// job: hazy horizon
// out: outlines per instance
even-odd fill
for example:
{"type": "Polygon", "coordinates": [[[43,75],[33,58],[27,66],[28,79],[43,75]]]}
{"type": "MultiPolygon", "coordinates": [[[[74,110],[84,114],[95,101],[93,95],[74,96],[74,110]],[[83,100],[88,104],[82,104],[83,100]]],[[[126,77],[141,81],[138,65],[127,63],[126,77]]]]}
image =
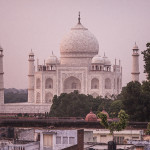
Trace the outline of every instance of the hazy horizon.
{"type": "MultiPolygon", "coordinates": [[[[4,51],[4,84],[5,88],[13,88],[24,89],[28,87],[28,55],[31,49],[32,49],[35,55],[35,66],[37,58],[40,60],[40,64],[43,64],[46,59],[50,56],[52,51],[56,56],[60,57],[59,49],[60,43],[63,37],[71,28],[77,24],[78,14],[79,10],[81,13],[81,22],[89,31],[95,35],[99,42],[99,50],[101,57],[105,53],[114,65],[114,59],[120,60],[123,68],[123,87],[127,83],[131,81],[132,55],[132,49],[135,43],[136,42],[140,50],[140,52],[146,49],[146,43],[150,41],[150,36],[149,32],[150,24],[149,16],[150,12],[149,5],[150,7],[150,0],[92,0],[94,1],[88,0],[47,0],[43,1],[39,0],[0,0],[0,16],[1,20],[0,29],[0,44],[4,51]]],[[[145,74],[143,73],[144,67],[143,57],[140,53],[140,81],[145,80],[145,74]]]]}

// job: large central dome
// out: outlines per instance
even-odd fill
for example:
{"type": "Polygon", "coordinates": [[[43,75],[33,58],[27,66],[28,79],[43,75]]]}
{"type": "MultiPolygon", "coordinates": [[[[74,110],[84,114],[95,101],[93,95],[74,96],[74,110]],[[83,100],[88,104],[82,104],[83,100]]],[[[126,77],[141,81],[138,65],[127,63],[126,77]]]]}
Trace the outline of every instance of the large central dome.
{"type": "Polygon", "coordinates": [[[86,28],[80,23],[80,15],[78,19],[79,20],[77,25],[73,28],[71,30],[63,39],[60,46],[60,51],[61,57],[76,57],[81,58],[81,57],[91,58],[97,54],[98,54],[99,49],[99,45],[97,40],[95,36],[86,28]]]}

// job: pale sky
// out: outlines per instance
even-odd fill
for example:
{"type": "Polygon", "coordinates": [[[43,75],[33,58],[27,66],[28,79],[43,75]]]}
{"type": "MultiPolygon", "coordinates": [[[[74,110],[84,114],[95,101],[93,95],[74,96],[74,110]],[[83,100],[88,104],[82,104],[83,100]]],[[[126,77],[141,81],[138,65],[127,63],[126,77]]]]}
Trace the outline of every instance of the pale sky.
{"type": "MultiPolygon", "coordinates": [[[[39,58],[41,65],[53,51],[55,55],[59,57],[60,55],[59,51],[60,43],[64,35],[77,23],[78,13],[80,10],[81,14],[81,23],[95,35],[99,42],[99,52],[102,57],[104,53],[109,57],[114,65],[114,59],[120,60],[123,68],[123,87],[131,80],[132,54],[132,49],[136,41],[141,53],[146,47],[146,43],[150,41],[150,0],[0,0],[0,44],[4,50],[4,84],[5,88],[27,88],[28,84],[28,55],[31,49],[32,49],[35,55],[35,59],[39,58]]],[[[140,54],[140,81],[145,80],[145,74],[143,74],[143,56],[140,54]]]]}

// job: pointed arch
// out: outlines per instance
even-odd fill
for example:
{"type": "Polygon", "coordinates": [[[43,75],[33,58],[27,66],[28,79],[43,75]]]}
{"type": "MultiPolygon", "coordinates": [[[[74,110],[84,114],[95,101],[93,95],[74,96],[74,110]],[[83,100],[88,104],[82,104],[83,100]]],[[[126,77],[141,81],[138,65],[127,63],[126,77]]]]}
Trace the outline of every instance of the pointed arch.
{"type": "Polygon", "coordinates": [[[53,98],[53,94],[49,92],[45,94],[45,103],[51,103],[53,98]]]}
{"type": "Polygon", "coordinates": [[[53,80],[51,78],[47,78],[45,81],[45,89],[52,89],[53,87],[53,80]]]}
{"type": "Polygon", "coordinates": [[[91,89],[99,89],[99,80],[97,78],[93,78],[91,81],[91,89]]]}

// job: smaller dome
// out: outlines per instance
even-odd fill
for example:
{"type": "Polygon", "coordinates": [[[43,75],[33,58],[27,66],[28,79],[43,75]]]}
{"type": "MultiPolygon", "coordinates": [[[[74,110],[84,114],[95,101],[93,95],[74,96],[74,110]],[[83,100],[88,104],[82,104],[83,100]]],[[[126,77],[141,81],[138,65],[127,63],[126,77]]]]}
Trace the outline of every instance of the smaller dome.
{"type": "Polygon", "coordinates": [[[95,64],[104,64],[104,60],[101,56],[97,55],[92,58],[92,63],[95,64]]]}
{"type": "Polygon", "coordinates": [[[101,113],[105,114],[107,116],[107,120],[109,118],[109,114],[103,109],[103,111],[101,113]]]}
{"type": "Polygon", "coordinates": [[[86,115],[85,121],[90,122],[97,122],[97,117],[91,110],[90,113],[86,115]]]}
{"type": "Polygon", "coordinates": [[[104,63],[104,65],[109,65],[110,66],[111,65],[111,61],[108,59],[109,58],[104,55],[103,57],[104,63]]]}
{"type": "Polygon", "coordinates": [[[46,61],[47,66],[49,64],[57,64],[58,62],[58,60],[56,56],[52,53],[51,57],[50,55],[49,57],[46,61]]]}

